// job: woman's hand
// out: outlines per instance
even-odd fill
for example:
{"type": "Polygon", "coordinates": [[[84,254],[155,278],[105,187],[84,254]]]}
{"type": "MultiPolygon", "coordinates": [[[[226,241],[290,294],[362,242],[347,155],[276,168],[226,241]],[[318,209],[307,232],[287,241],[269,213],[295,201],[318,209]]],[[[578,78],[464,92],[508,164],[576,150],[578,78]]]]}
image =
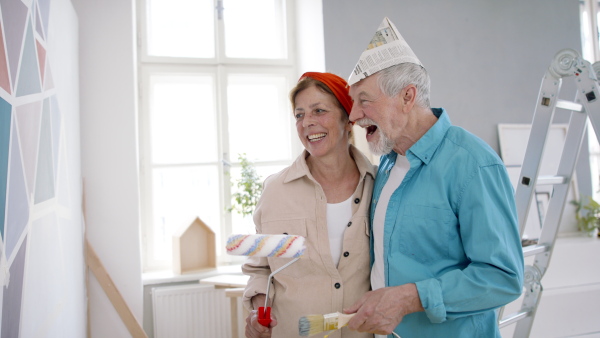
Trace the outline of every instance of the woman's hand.
{"type": "Polygon", "coordinates": [[[246,319],[245,337],[250,338],[271,338],[272,328],[277,325],[277,321],[274,315],[271,312],[271,322],[268,327],[261,325],[258,321],[258,310],[252,310],[246,319]]]}
{"type": "MultiPolygon", "coordinates": [[[[271,322],[267,328],[258,322],[258,310],[252,310],[246,319],[245,337],[250,338],[271,338],[272,328],[277,325],[277,321],[273,313],[271,313],[271,322]]],[[[260,307],[265,305],[266,295],[262,294],[257,295],[252,297],[251,302],[254,309],[258,309],[260,307]]]]}

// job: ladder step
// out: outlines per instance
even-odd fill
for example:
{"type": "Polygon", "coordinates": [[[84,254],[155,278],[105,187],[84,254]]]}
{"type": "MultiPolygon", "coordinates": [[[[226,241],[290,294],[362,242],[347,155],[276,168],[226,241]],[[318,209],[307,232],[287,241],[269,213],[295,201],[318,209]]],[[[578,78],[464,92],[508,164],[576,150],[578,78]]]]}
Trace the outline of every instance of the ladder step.
{"type": "Polygon", "coordinates": [[[524,257],[532,256],[541,253],[549,251],[549,247],[548,245],[540,244],[535,244],[537,245],[532,245],[524,247],[523,249],[523,253],[524,257]]]}
{"type": "Polygon", "coordinates": [[[559,108],[572,111],[582,112],[584,107],[580,104],[571,101],[559,100],[561,99],[557,100],[556,107],[559,108]]]}
{"type": "Polygon", "coordinates": [[[567,181],[567,177],[563,176],[539,176],[537,181],[537,185],[550,185],[565,184],[567,181]]]}
{"type": "Polygon", "coordinates": [[[501,328],[507,326],[516,322],[530,315],[531,311],[523,311],[525,312],[520,312],[512,314],[506,317],[499,321],[498,325],[500,329],[501,328]]]}

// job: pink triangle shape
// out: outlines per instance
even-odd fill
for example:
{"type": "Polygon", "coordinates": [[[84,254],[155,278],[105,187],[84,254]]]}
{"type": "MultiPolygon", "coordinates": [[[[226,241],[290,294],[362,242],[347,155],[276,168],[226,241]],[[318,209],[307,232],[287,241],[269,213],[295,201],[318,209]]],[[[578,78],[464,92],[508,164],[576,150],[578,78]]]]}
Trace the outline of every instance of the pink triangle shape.
{"type": "Polygon", "coordinates": [[[4,47],[4,42],[2,26],[0,24],[0,87],[10,94],[11,94],[10,81],[8,74],[8,67],[7,60],[6,51],[4,47]]]}
{"type": "Polygon", "coordinates": [[[46,51],[44,47],[43,47],[40,43],[36,38],[36,43],[38,58],[38,63],[39,61],[41,79],[42,83],[44,83],[44,79],[46,60],[46,51]]]}

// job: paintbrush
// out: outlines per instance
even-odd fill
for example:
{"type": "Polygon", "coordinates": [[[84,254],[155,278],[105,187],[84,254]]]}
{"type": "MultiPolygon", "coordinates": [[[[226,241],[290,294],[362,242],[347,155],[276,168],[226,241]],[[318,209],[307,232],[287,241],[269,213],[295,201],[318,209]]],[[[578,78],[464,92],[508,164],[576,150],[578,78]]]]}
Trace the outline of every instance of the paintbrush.
{"type": "Polygon", "coordinates": [[[348,324],[349,320],[356,314],[345,314],[337,312],[323,315],[309,315],[299,318],[299,336],[311,336],[322,332],[340,329],[348,324]]]}
{"type": "MultiPolygon", "coordinates": [[[[299,336],[310,336],[327,331],[337,330],[347,325],[350,320],[356,313],[346,314],[337,312],[323,315],[310,315],[299,318],[299,336]]],[[[392,333],[395,337],[400,338],[398,334],[392,331],[392,333]]]]}

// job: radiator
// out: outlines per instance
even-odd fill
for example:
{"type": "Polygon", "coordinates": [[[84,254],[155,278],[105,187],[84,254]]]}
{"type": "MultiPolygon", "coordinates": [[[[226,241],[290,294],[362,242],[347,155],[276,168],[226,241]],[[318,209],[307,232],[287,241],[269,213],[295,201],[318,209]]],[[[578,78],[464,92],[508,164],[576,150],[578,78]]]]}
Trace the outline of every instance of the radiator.
{"type": "Polygon", "coordinates": [[[224,289],[216,289],[211,285],[188,284],[176,286],[156,287],[152,291],[154,322],[154,338],[226,338],[231,337],[229,299],[225,297],[224,289]]]}

